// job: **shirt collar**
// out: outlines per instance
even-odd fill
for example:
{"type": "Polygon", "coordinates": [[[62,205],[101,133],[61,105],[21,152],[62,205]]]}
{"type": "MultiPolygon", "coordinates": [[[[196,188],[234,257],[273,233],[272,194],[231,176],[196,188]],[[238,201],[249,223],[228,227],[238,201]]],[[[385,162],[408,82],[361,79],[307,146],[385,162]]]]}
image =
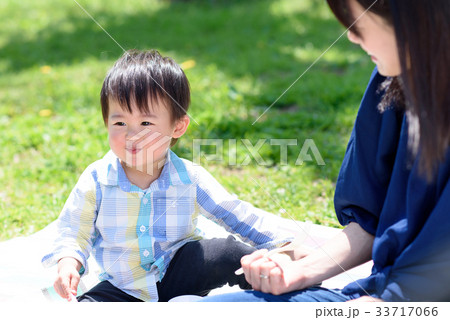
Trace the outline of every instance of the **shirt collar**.
{"type": "MultiPolygon", "coordinates": [[[[103,158],[100,162],[101,164],[98,170],[98,181],[104,185],[109,186],[119,186],[126,192],[140,191],[140,188],[131,184],[127,177],[118,157],[110,150],[103,158]]],[[[150,189],[154,189],[155,187],[161,190],[167,190],[170,186],[191,184],[192,182],[185,164],[175,153],[169,150],[167,154],[166,161],[158,179],[154,181],[150,187],[150,189]]]]}

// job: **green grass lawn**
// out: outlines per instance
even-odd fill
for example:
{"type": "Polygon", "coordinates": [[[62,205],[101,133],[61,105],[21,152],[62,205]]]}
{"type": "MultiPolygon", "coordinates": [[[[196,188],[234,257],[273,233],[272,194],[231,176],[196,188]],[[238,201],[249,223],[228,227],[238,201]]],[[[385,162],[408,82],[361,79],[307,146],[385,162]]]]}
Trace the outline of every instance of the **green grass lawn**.
{"type": "Polygon", "coordinates": [[[337,227],[333,206],[334,186],[359,103],[373,66],[367,56],[343,37],[267,112],[255,123],[260,116],[344,31],[334,19],[325,2],[320,0],[302,0],[190,1],[184,2],[128,0],[77,0],[115,40],[114,42],[73,0],[16,1],[2,0],[0,4],[0,123],[3,129],[0,135],[0,180],[0,240],[31,234],[56,219],[78,177],[85,168],[108,151],[107,136],[101,117],[99,93],[105,73],[122,53],[122,48],[155,49],[183,64],[192,88],[191,123],[188,132],[173,149],[180,155],[191,160],[198,157],[193,147],[198,139],[223,139],[223,149],[212,146],[202,146],[200,161],[229,191],[261,208],[283,216],[337,227]],[[306,161],[301,165],[295,164],[306,139],[312,139],[325,163],[322,167],[314,161],[306,161]],[[287,160],[281,157],[281,148],[274,139],[297,139],[297,145],[287,145],[287,160]],[[264,163],[260,163],[250,152],[248,145],[261,146],[257,151],[264,163]]]}

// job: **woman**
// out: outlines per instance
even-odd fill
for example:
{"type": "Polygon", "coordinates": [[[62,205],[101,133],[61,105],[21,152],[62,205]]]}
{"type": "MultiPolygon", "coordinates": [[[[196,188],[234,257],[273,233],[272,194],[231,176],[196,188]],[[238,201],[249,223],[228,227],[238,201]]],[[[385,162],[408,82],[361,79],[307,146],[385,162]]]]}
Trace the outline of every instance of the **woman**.
{"type": "Polygon", "coordinates": [[[346,226],[338,236],[320,248],[306,255],[299,255],[292,261],[280,262],[281,256],[271,259],[263,257],[264,251],[258,251],[241,259],[246,278],[254,290],[207,298],[203,301],[343,301],[353,300],[366,301],[450,301],[450,89],[448,77],[450,62],[450,2],[446,0],[328,0],[328,4],[341,23],[349,28],[348,38],[369,54],[377,66],[371,78],[362,101],[338,179],[335,196],[335,209],[340,223],[346,226]],[[354,282],[339,290],[330,290],[313,285],[371,259],[374,263],[372,274],[367,278],[354,282]]]}

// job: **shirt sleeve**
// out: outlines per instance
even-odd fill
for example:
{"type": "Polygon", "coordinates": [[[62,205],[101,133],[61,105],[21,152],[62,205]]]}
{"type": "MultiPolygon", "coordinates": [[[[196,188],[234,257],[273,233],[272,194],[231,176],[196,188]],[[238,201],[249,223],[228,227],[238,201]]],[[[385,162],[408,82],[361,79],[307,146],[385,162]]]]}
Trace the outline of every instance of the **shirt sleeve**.
{"type": "Polygon", "coordinates": [[[347,148],[337,181],[334,202],[336,213],[339,221],[343,226],[353,222],[358,223],[364,230],[373,235],[375,234],[392,172],[398,143],[403,115],[393,108],[380,113],[378,107],[382,95],[379,91],[380,84],[385,80],[375,69],[372,75],[362,100],[351,136],[347,148]]]}
{"type": "Polygon", "coordinates": [[[407,119],[403,112],[393,108],[380,113],[377,107],[380,100],[379,85],[385,79],[374,72],[361,104],[342,167],[337,182],[335,197],[336,212],[340,222],[345,225],[352,221],[358,223],[368,232],[375,235],[372,253],[374,264],[371,276],[351,283],[343,289],[343,293],[364,295],[368,294],[386,301],[450,301],[450,210],[450,152],[439,167],[435,181],[428,183],[418,174],[418,157],[412,157],[407,147],[408,137],[407,119]]]}
{"type": "Polygon", "coordinates": [[[76,259],[84,266],[86,274],[88,272],[86,263],[93,245],[94,240],[96,236],[95,222],[97,214],[97,203],[98,193],[97,184],[95,180],[95,173],[88,169],[81,175],[79,180],[69,196],[57,221],[57,231],[58,235],[53,244],[52,250],[42,258],[42,262],[45,267],[49,267],[55,265],[62,257],[72,257],[76,259]]]}
{"type": "Polygon", "coordinates": [[[249,203],[241,200],[227,192],[223,186],[208,172],[200,166],[196,166],[197,182],[197,199],[200,211],[202,215],[223,227],[229,232],[238,235],[242,240],[259,249],[264,248],[271,249],[292,241],[294,237],[292,234],[278,227],[281,225],[281,218],[255,207],[249,203]]]}
{"type": "MultiPolygon", "coordinates": [[[[445,187],[432,211],[415,239],[409,245],[398,257],[393,264],[391,268],[384,270],[382,276],[383,280],[378,282],[381,288],[384,283],[384,289],[376,296],[386,301],[450,301],[450,210],[450,183],[449,178],[450,165],[447,165],[447,171],[445,175],[448,178],[445,187]]],[[[450,159],[450,153],[447,159],[450,159]]]]}

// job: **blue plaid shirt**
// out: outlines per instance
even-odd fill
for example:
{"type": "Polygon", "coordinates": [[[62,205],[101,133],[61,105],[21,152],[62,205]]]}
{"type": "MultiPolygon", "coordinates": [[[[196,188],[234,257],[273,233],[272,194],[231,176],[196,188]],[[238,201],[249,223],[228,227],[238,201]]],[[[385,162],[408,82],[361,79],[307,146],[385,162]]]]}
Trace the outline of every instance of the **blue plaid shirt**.
{"type": "Polygon", "coordinates": [[[143,190],[131,183],[126,176],[119,160],[111,150],[104,158],[93,163],[84,172],[68,198],[57,222],[59,235],[51,252],[42,259],[44,266],[52,266],[64,257],[72,257],[80,261],[87,271],[86,261],[92,251],[103,272],[100,276],[100,280],[108,280],[116,287],[137,298],[147,301],[158,301],[156,283],[161,280],[171,260],[178,249],[188,242],[201,239],[202,231],[197,228],[197,218],[200,214],[224,227],[227,231],[239,235],[242,240],[258,248],[272,248],[286,243],[290,236],[276,229],[276,217],[232,196],[202,167],[179,157],[169,150],[166,163],[159,178],[153,182],[147,190],[143,190]]]}

